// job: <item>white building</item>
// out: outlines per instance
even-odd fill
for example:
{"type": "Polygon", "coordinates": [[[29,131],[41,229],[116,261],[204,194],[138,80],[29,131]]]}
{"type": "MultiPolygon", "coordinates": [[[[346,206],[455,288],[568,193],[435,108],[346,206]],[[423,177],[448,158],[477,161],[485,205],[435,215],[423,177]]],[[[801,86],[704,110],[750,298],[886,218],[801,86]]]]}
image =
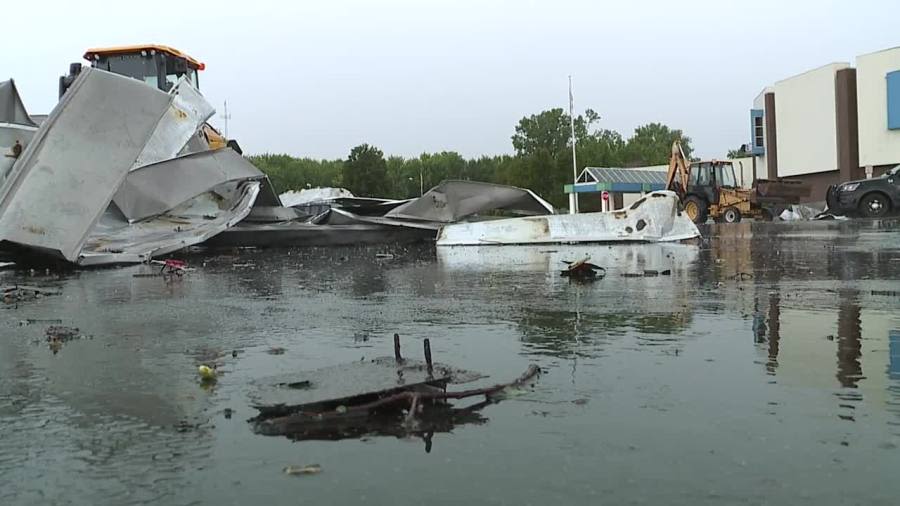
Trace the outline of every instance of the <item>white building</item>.
{"type": "Polygon", "coordinates": [[[848,62],[832,63],[777,82],[763,90],[755,99],[750,113],[751,131],[751,150],[758,178],[782,178],[802,180],[812,186],[809,201],[823,202],[828,185],[879,174],[900,162],[900,47],[856,57],[856,68],[848,62]]]}

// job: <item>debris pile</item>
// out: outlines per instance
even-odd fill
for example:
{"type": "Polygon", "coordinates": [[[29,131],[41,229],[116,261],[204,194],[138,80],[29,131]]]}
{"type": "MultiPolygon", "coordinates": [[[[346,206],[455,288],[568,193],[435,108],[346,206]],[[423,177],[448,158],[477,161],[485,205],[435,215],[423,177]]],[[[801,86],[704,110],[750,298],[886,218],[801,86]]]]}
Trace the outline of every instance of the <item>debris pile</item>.
{"type": "Polygon", "coordinates": [[[207,122],[215,111],[185,74],[164,91],[140,80],[94,68],[86,68],[73,76],[55,109],[39,124],[27,114],[12,80],[0,83],[0,177],[0,242],[82,266],[145,262],[200,243],[212,246],[328,246],[410,242],[436,239],[440,231],[439,245],[604,241],[675,241],[696,237],[700,232],[676,209],[678,197],[661,191],[649,195],[626,211],[555,216],[553,207],[528,189],[468,181],[444,181],[418,198],[399,200],[356,197],[342,189],[312,189],[284,194],[287,204],[275,193],[267,177],[240,155],[231,142],[224,148],[210,141],[207,122]],[[529,217],[464,223],[458,222],[500,211],[529,217]]]}
{"type": "Polygon", "coordinates": [[[0,176],[0,240],[79,265],[144,262],[161,255],[202,242],[245,218],[257,202],[278,201],[264,175],[231,148],[211,149],[203,140],[201,129],[215,111],[184,76],[166,93],[141,81],[89,67],[78,75],[49,116],[37,127],[25,113],[14,87],[6,87],[18,111],[11,126],[0,127],[0,139],[31,128],[32,136],[23,139],[24,150],[0,176]]]}
{"type": "Polygon", "coordinates": [[[345,190],[320,190],[286,194],[288,207],[273,190],[268,178],[231,147],[212,148],[206,132],[214,110],[185,75],[166,92],[141,81],[95,68],[85,68],[74,77],[52,113],[39,125],[27,114],[12,80],[0,84],[0,150],[7,153],[0,165],[0,241],[82,266],[145,262],[183,248],[205,243],[214,246],[291,246],[384,243],[433,240],[440,226],[480,213],[501,209],[522,214],[553,214],[553,207],[529,191],[512,187],[465,181],[445,181],[419,198],[404,200],[357,198],[345,190]]]}
{"type": "Polygon", "coordinates": [[[330,246],[389,243],[394,244],[430,240],[434,240],[442,226],[478,215],[501,210],[521,215],[545,215],[554,213],[553,206],[529,190],[508,186],[469,181],[450,181],[442,182],[418,198],[401,200],[355,197],[344,189],[321,189],[305,190],[299,194],[292,192],[281,195],[294,206],[289,208],[298,215],[294,220],[276,220],[254,215],[207,242],[211,246],[330,246]]]}

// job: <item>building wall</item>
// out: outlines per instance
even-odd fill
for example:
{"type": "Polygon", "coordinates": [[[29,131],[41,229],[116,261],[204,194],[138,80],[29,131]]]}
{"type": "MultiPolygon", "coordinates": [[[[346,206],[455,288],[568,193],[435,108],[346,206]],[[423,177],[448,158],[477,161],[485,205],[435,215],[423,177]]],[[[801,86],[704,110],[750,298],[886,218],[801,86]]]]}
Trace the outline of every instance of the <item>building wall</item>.
{"type": "Polygon", "coordinates": [[[860,56],[857,59],[857,90],[859,149],[859,162],[862,167],[869,166],[892,165],[900,163],[900,130],[889,130],[887,115],[887,96],[886,75],[891,72],[900,71],[900,47],[860,56]]]}
{"type": "Polygon", "coordinates": [[[754,177],[753,170],[753,161],[754,157],[750,156],[751,157],[736,158],[731,160],[733,164],[736,179],[737,179],[741,187],[748,188],[752,186],[754,177]]]}
{"type": "MultiPolygon", "coordinates": [[[[757,179],[763,179],[767,178],[767,158],[768,146],[764,145],[764,150],[762,154],[755,156],[757,170],[756,175],[757,179]]],[[[774,88],[770,87],[766,87],[754,100],[753,105],[753,110],[765,110],[765,94],[774,92],[774,88]]],[[[763,134],[764,140],[766,136],[765,121],[763,121],[763,134]]],[[[753,128],[751,124],[751,143],[752,145],[753,128]]]]}
{"type": "Polygon", "coordinates": [[[850,67],[848,63],[833,63],[775,83],[775,109],[777,113],[777,155],[778,177],[784,177],[837,170],[835,82],[837,71],[850,67]]]}

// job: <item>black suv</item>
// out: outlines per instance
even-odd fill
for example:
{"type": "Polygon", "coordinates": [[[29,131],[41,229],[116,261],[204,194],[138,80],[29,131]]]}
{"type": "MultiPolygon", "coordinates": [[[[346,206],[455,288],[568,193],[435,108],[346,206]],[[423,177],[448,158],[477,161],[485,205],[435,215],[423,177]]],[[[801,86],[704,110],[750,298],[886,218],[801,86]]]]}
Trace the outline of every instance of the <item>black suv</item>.
{"type": "Polygon", "coordinates": [[[900,212],[900,164],[880,177],[876,178],[857,180],[830,186],[827,192],[826,201],[830,212],[836,214],[856,215],[875,218],[885,216],[893,212],[900,212]]]}

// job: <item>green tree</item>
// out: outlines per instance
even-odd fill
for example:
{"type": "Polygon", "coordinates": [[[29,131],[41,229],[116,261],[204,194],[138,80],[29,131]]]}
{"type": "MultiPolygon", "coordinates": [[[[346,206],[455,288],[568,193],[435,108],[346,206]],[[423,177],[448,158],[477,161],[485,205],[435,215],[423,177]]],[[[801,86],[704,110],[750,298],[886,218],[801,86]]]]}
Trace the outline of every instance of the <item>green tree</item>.
{"type": "MultiPolygon", "coordinates": [[[[537,114],[522,118],[515,128],[515,133],[512,137],[513,146],[519,156],[528,156],[543,150],[552,154],[556,154],[571,148],[571,127],[570,116],[560,108],[554,108],[537,114]]],[[[580,115],[575,118],[575,129],[576,139],[580,142],[587,137],[591,124],[599,120],[599,114],[588,108],[584,116],[580,115]]]]}
{"type": "MultiPolygon", "coordinates": [[[[570,116],[560,108],[554,108],[537,114],[522,118],[517,125],[512,140],[513,145],[520,163],[506,163],[503,177],[505,184],[510,184],[531,189],[555,205],[563,207],[567,198],[563,192],[563,185],[572,182],[572,159],[571,146],[572,128],[570,116]]],[[[584,115],[577,116],[574,121],[575,133],[579,153],[590,153],[597,156],[602,150],[600,138],[592,140],[590,129],[592,124],[599,120],[599,115],[589,108],[584,115]]],[[[585,165],[579,162],[579,169],[585,165]]]]}
{"type": "Polygon", "coordinates": [[[727,151],[727,158],[732,159],[741,158],[746,157],[751,155],[747,150],[747,145],[743,144],[737,149],[727,151]]]}
{"type": "Polygon", "coordinates": [[[348,158],[343,165],[342,178],[343,186],[358,196],[383,197],[389,192],[387,175],[387,164],[381,150],[366,143],[353,148],[348,158]]]}
{"type": "Polygon", "coordinates": [[[606,167],[620,167],[624,165],[625,148],[626,142],[619,133],[611,130],[603,129],[591,133],[584,139],[579,139],[577,146],[577,152],[579,165],[583,166],[606,167]]]}
{"type": "Polygon", "coordinates": [[[269,177],[276,190],[280,193],[289,190],[297,190],[309,187],[330,186],[340,186],[343,162],[339,160],[315,160],[307,158],[295,158],[285,154],[262,154],[248,157],[248,160],[269,177]]]}
{"type": "Polygon", "coordinates": [[[660,123],[651,123],[636,128],[634,134],[628,141],[625,148],[625,164],[631,166],[666,165],[670,159],[672,143],[676,140],[680,140],[686,158],[690,160],[692,151],[691,139],[683,134],[682,130],[672,129],[660,123]]]}
{"type": "Polygon", "coordinates": [[[466,170],[466,161],[462,156],[455,152],[444,152],[432,154],[422,154],[419,158],[421,165],[425,191],[448,179],[467,179],[466,170]]]}

